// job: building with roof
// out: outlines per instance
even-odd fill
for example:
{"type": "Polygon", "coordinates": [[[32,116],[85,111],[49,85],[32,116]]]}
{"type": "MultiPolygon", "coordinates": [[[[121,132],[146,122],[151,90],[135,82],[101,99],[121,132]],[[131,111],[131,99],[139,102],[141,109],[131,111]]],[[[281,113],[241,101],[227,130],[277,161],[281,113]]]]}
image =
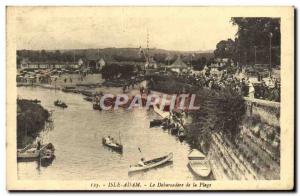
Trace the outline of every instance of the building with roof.
{"type": "Polygon", "coordinates": [[[187,64],[183,62],[183,61],[180,57],[179,55],[177,58],[169,67],[172,71],[179,73],[183,71],[186,71],[188,68],[187,64]]]}

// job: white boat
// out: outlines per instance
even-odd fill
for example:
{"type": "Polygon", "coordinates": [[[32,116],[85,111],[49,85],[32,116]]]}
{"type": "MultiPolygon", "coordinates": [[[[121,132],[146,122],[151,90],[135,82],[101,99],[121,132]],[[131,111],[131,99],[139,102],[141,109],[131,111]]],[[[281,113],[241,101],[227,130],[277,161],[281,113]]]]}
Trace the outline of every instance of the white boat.
{"type": "Polygon", "coordinates": [[[45,150],[49,150],[53,152],[54,154],[55,149],[52,143],[49,143],[45,145],[41,145],[40,149],[37,148],[37,144],[32,144],[28,145],[24,148],[22,149],[18,149],[17,152],[17,159],[20,160],[32,160],[40,158],[41,153],[47,151],[45,150]]]}
{"type": "Polygon", "coordinates": [[[196,149],[193,149],[188,156],[189,162],[188,164],[193,173],[194,173],[199,176],[203,177],[207,177],[209,176],[211,172],[211,168],[209,162],[206,158],[206,157],[203,153],[196,149]]]}
{"type": "Polygon", "coordinates": [[[26,147],[22,149],[18,149],[17,154],[17,158],[20,159],[31,159],[38,158],[40,154],[40,150],[37,150],[37,145],[30,145],[26,146],[26,147]]]}
{"type": "Polygon", "coordinates": [[[168,155],[157,158],[147,161],[144,162],[144,166],[138,165],[131,165],[129,169],[129,172],[133,172],[144,171],[160,166],[168,162],[172,161],[173,157],[173,153],[169,153],[168,155]]]}

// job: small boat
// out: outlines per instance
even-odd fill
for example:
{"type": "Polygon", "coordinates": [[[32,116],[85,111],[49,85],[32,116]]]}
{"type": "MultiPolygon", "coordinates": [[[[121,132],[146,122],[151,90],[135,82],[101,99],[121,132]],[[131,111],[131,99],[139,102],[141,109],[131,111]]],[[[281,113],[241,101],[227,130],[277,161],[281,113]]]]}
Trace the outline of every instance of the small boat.
{"type": "Polygon", "coordinates": [[[113,141],[107,137],[104,138],[103,136],[102,141],[103,145],[108,147],[117,152],[122,153],[123,151],[123,145],[113,141]]]}
{"type": "Polygon", "coordinates": [[[84,97],[83,99],[89,102],[93,102],[94,98],[92,97],[86,96],[88,97],[84,97]]]}
{"type": "Polygon", "coordinates": [[[192,171],[192,172],[198,176],[203,177],[207,177],[209,176],[211,172],[211,168],[209,164],[209,162],[206,158],[206,157],[203,153],[196,149],[194,149],[189,153],[188,157],[189,161],[188,165],[192,171]]]}
{"type": "Polygon", "coordinates": [[[102,107],[101,109],[100,104],[94,103],[93,104],[93,109],[96,110],[102,110],[102,107]]]}
{"type": "Polygon", "coordinates": [[[18,149],[17,152],[17,159],[20,160],[28,160],[35,159],[39,158],[40,152],[40,150],[37,150],[37,145],[27,145],[26,147],[22,149],[18,149]]]}
{"type": "Polygon", "coordinates": [[[22,149],[18,149],[17,152],[17,159],[20,160],[26,161],[35,160],[39,158],[40,158],[41,154],[46,151],[50,151],[49,150],[53,153],[54,153],[55,149],[52,143],[49,143],[45,145],[41,145],[40,149],[37,149],[37,144],[32,144],[28,145],[24,148],[22,149]]]}
{"type": "Polygon", "coordinates": [[[46,166],[47,165],[53,161],[55,157],[54,152],[54,151],[50,149],[47,149],[42,152],[41,153],[40,158],[41,164],[46,166]]]}
{"type": "Polygon", "coordinates": [[[161,126],[163,122],[163,120],[157,119],[152,119],[154,120],[150,121],[150,128],[157,126],[161,126]]]}
{"type": "Polygon", "coordinates": [[[65,103],[59,100],[56,100],[54,103],[54,105],[59,107],[66,108],[68,107],[65,103]]]}
{"type": "Polygon", "coordinates": [[[101,112],[102,109],[100,105],[100,97],[99,96],[95,96],[92,101],[93,103],[93,109],[96,110],[100,110],[101,112]]]}
{"type": "Polygon", "coordinates": [[[31,102],[36,103],[41,103],[41,100],[35,99],[34,100],[30,100],[31,102]]]}
{"type": "Polygon", "coordinates": [[[75,93],[76,91],[76,87],[74,86],[67,86],[63,88],[62,91],[65,92],[70,93],[68,92],[75,93]]]}
{"type": "Polygon", "coordinates": [[[172,161],[173,157],[173,153],[169,153],[169,154],[164,156],[147,161],[144,162],[144,166],[138,165],[140,164],[132,165],[130,166],[129,171],[130,172],[146,171],[153,168],[160,166],[168,162],[172,161]]]}

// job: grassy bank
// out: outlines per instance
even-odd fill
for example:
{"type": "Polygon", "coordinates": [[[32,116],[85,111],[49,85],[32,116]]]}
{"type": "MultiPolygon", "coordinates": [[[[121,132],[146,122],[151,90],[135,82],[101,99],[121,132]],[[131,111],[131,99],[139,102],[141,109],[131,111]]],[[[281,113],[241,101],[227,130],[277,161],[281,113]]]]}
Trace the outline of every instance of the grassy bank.
{"type": "Polygon", "coordinates": [[[40,105],[29,100],[21,99],[23,100],[19,99],[17,101],[17,148],[21,148],[34,141],[34,140],[38,135],[40,131],[44,128],[46,121],[49,117],[50,116],[49,112],[40,105]]]}

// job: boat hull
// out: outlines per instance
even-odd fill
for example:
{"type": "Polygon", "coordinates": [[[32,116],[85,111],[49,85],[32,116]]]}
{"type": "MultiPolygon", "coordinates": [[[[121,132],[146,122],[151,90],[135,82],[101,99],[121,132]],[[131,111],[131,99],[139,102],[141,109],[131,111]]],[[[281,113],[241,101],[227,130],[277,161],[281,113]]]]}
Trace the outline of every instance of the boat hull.
{"type": "Polygon", "coordinates": [[[154,168],[158,167],[171,161],[172,161],[173,157],[173,153],[169,153],[168,155],[154,159],[150,160],[145,162],[145,166],[140,166],[136,165],[130,166],[129,170],[129,174],[130,173],[134,172],[147,171],[154,168]]]}
{"type": "Polygon", "coordinates": [[[188,164],[189,167],[193,173],[197,176],[204,178],[208,178],[210,176],[211,170],[210,166],[208,165],[209,163],[207,162],[204,164],[197,163],[190,161],[188,164]]]}
{"type": "Polygon", "coordinates": [[[63,109],[68,107],[69,106],[63,105],[58,105],[56,104],[55,106],[63,108],[63,109]]]}
{"type": "Polygon", "coordinates": [[[17,156],[17,160],[21,161],[25,161],[34,160],[39,158],[40,154],[39,152],[33,153],[19,153],[18,151],[17,156]]]}
{"type": "Polygon", "coordinates": [[[29,145],[24,148],[17,151],[17,160],[20,161],[32,161],[37,159],[40,158],[44,151],[48,149],[52,151],[50,152],[54,154],[55,149],[52,143],[47,143],[49,144],[43,145],[41,146],[40,150],[37,150],[37,145],[29,145]]]}
{"type": "Polygon", "coordinates": [[[151,121],[150,122],[150,128],[154,127],[161,126],[163,122],[163,120],[155,119],[151,121]]]}
{"type": "Polygon", "coordinates": [[[60,103],[54,102],[54,104],[55,106],[63,108],[63,109],[69,107],[64,103],[60,103]]]}

